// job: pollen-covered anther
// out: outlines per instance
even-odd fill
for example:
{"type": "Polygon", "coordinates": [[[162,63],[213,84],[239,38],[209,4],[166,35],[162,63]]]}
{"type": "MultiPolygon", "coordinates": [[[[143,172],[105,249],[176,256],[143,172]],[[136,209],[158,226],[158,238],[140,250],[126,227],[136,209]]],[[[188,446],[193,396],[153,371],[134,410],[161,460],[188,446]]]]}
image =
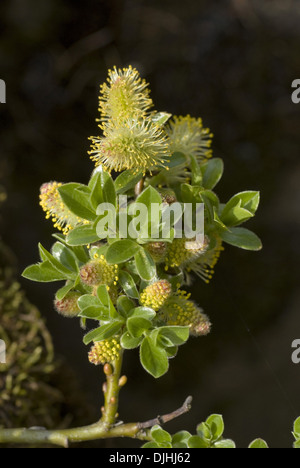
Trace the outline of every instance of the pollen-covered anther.
{"type": "Polygon", "coordinates": [[[160,280],[146,287],[142,293],[140,297],[140,302],[142,306],[149,307],[157,311],[163,306],[172,293],[172,288],[170,283],[166,280],[160,280]]]}
{"type": "Polygon", "coordinates": [[[102,118],[105,124],[110,123],[117,125],[127,119],[132,117],[139,118],[144,118],[153,104],[152,100],[149,96],[150,92],[148,85],[140,76],[137,70],[129,66],[128,68],[118,69],[115,66],[113,70],[109,70],[108,79],[100,88],[99,109],[102,118]]]}
{"type": "Polygon", "coordinates": [[[59,188],[64,184],[56,182],[49,182],[41,186],[40,193],[40,205],[46,214],[46,219],[52,218],[53,224],[54,222],[54,227],[66,234],[72,229],[76,226],[80,224],[88,224],[88,221],[78,217],[72,213],[64,203],[59,193],[59,188]]]}
{"type": "Polygon", "coordinates": [[[114,170],[118,172],[122,171],[126,169],[131,169],[137,172],[140,171],[144,173],[148,171],[150,172],[158,167],[165,167],[170,155],[166,136],[162,129],[155,124],[149,119],[142,120],[134,118],[131,118],[116,125],[106,125],[104,131],[104,137],[91,137],[92,147],[89,153],[92,160],[98,165],[104,165],[109,171],[114,170]]]}
{"type": "Polygon", "coordinates": [[[112,285],[118,281],[118,265],[109,265],[104,256],[102,255],[97,259],[92,260],[80,269],[80,275],[82,282],[90,286],[94,286],[104,284],[108,286],[112,285]]]}
{"type": "Polygon", "coordinates": [[[78,300],[81,296],[79,293],[75,292],[70,292],[61,300],[55,299],[54,305],[57,312],[65,317],[70,317],[68,318],[76,317],[80,311],[78,304],[78,300]]]}
{"type": "Polygon", "coordinates": [[[89,353],[89,360],[92,364],[97,365],[106,365],[105,370],[106,375],[110,375],[111,368],[110,364],[112,364],[115,360],[119,358],[121,349],[121,344],[114,338],[98,342],[95,342],[89,353]]]}
{"type": "Polygon", "coordinates": [[[170,145],[170,149],[172,153],[178,152],[195,157],[200,162],[209,158],[212,157],[212,152],[211,147],[213,135],[208,128],[204,128],[202,119],[198,118],[194,118],[189,115],[176,117],[172,120],[169,124],[166,130],[169,136],[170,145]]]}

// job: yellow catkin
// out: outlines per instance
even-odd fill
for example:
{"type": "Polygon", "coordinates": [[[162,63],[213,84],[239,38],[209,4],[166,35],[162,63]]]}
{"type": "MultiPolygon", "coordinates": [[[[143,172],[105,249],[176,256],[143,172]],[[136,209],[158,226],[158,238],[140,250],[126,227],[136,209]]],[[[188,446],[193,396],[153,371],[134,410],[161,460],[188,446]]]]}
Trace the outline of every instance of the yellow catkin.
{"type": "Polygon", "coordinates": [[[121,348],[119,341],[114,338],[98,342],[95,342],[89,353],[89,361],[95,365],[100,365],[100,364],[104,365],[107,363],[111,364],[119,357],[121,348]]]}
{"type": "Polygon", "coordinates": [[[105,258],[102,254],[99,258],[95,258],[80,269],[80,275],[82,282],[90,286],[94,286],[102,284],[109,286],[116,285],[118,280],[118,273],[119,269],[118,265],[109,265],[105,258]]]}
{"type": "Polygon", "coordinates": [[[40,190],[40,205],[46,214],[46,220],[51,218],[54,224],[54,227],[66,234],[71,230],[78,225],[83,224],[89,224],[89,221],[83,219],[73,214],[63,202],[58,190],[63,184],[56,182],[50,182],[43,185],[40,190]]]}
{"type": "Polygon", "coordinates": [[[204,314],[202,309],[197,306],[194,302],[190,300],[190,295],[184,291],[179,290],[176,295],[171,297],[166,303],[160,313],[167,326],[188,326],[190,329],[190,334],[194,336],[205,336],[211,331],[211,324],[209,318],[204,314]]]}
{"type": "Polygon", "coordinates": [[[169,137],[170,150],[172,153],[177,152],[181,152],[188,156],[190,155],[194,157],[200,162],[213,156],[212,153],[211,147],[213,135],[208,128],[203,128],[203,122],[201,118],[194,118],[189,115],[185,116],[175,116],[167,127],[166,131],[169,137]]]}
{"type": "Polygon", "coordinates": [[[144,289],[140,296],[140,302],[142,306],[149,307],[157,311],[161,308],[170,296],[172,292],[172,288],[170,283],[166,280],[160,280],[150,285],[144,289]]]}

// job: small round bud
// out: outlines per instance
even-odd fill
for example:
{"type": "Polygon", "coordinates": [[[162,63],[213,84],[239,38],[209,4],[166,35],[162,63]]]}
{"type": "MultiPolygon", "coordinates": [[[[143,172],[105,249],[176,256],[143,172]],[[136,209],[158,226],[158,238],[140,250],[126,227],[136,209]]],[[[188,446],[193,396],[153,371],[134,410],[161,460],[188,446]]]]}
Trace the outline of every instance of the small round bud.
{"type": "Polygon", "coordinates": [[[122,387],[126,385],[127,381],[128,380],[126,376],[125,375],[123,376],[119,379],[119,387],[122,387]]]}
{"type": "Polygon", "coordinates": [[[104,367],[104,371],[105,375],[112,375],[113,371],[112,366],[108,364],[105,364],[104,367]]]}
{"type": "Polygon", "coordinates": [[[57,312],[65,317],[67,317],[71,318],[77,316],[80,311],[78,304],[78,300],[81,296],[82,295],[76,292],[71,292],[66,295],[64,299],[60,300],[56,299],[54,302],[54,305],[57,312]]]}
{"type": "Polygon", "coordinates": [[[172,292],[172,288],[170,283],[166,280],[161,280],[152,284],[145,288],[140,297],[140,302],[142,306],[149,307],[153,308],[155,311],[159,310],[170,296],[172,292]]]}

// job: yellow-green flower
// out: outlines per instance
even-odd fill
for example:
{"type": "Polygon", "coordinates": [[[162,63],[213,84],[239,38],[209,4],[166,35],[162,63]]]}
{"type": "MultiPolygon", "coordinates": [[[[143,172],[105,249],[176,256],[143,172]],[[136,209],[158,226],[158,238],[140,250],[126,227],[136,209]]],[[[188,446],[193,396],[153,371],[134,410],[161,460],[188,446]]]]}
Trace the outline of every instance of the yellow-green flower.
{"type": "Polygon", "coordinates": [[[185,239],[174,239],[171,245],[169,243],[167,254],[165,258],[165,268],[167,272],[169,268],[181,268],[186,274],[186,279],[189,284],[189,281],[188,273],[193,272],[207,283],[211,280],[214,272],[214,268],[219,258],[222,251],[223,251],[222,240],[218,237],[214,239],[214,246],[210,247],[210,241],[206,236],[203,244],[196,241],[188,241],[185,239]],[[188,249],[186,242],[189,242],[188,249]]]}
{"type": "Polygon", "coordinates": [[[191,294],[188,294],[184,291],[179,290],[176,295],[170,297],[161,310],[160,316],[168,326],[188,326],[190,329],[190,334],[194,336],[205,336],[211,331],[211,324],[209,318],[204,314],[202,309],[197,306],[193,301],[189,300],[191,294]]]}
{"type": "Polygon", "coordinates": [[[170,296],[172,292],[172,288],[170,283],[166,280],[160,280],[150,285],[144,289],[140,296],[140,302],[142,306],[149,307],[157,311],[161,308],[170,296]]]}
{"type": "Polygon", "coordinates": [[[40,205],[46,213],[46,219],[52,218],[53,224],[54,222],[54,227],[66,234],[72,229],[80,224],[88,224],[89,222],[73,214],[63,202],[58,190],[63,184],[56,182],[50,182],[43,185],[40,190],[40,205]]]}
{"type": "Polygon", "coordinates": [[[206,251],[208,246],[208,241],[206,238],[204,243],[200,243],[196,241],[188,240],[184,238],[176,238],[172,243],[168,245],[167,255],[165,259],[166,269],[180,267],[178,268],[184,267],[188,264],[194,261],[206,251]]]}
{"type": "Polygon", "coordinates": [[[214,272],[214,268],[218,261],[222,251],[225,249],[222,245],[222,241],[219,237],[215,239],[215,243],[214,247],[208,249],[201,255],[192,261],[187,265],[187,272],[193,272],[207,283],[212,279],[214,272]]]}
{"type": "Polygon", "coordinates": [[[104,124],[111,123],[116,126],[130,119],[134,119],[145,118],[149,110],[154,105],[149,95],[148,84],[140,76],[137,70],[130,66],[127,68],[119,69],[115,68],[109,71],[109,75],[106,83],[102,84],[100,88],[99,109],[104,124]]]}
{"type": "Polygon", "coordinates": [[[112,364],[119,357],[121,348],[119,341],[113,338],[107,340],[96,342],[89,353],[89,361],[95,365],[103,365],[107,363],[112,364]]]}
{"type": "Polygon", "coordinates": [[[188,115],[186,116],[175,116],[166,129],[166,131],[169,137],[169,145],[171,153],[177,152],[181,152],[187,156],[191,155],[197,159],[200,162],[211,157],[212,155],[211,145],[213,136],[209,129],[203,127],[203,122],[201,118],[193,118],[188,115]]]}
{"type": "Polygon", "coordinates": [[[139,121],[135,119],[128,119],[118,126],[110,125],[105,127],[104,133],[104,137],[91,137],[92,143],[92,149],[89,153],[93,161],[98,165],[103,164],[109,171],[114,170],[118,172],[128,169],[132,169],[144,172],[151,171],[159,167],[164,167],[169,155],[167,139],[162,129],[155,124],[150,120],[139,121]]]}

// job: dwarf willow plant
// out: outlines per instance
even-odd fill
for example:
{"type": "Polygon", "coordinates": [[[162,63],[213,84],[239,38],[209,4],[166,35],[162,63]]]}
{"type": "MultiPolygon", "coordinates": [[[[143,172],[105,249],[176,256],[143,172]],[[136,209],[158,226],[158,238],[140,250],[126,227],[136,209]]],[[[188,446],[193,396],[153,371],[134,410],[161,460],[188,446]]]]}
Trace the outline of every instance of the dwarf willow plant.
{"type": "MultiPolygon", "coordinates": [[[[107,380],[103,388],[105,399],[101,421],[87,430],[72,430],[47,434],[47,441],[64,445],[68,442],[95,438],[125,436],[153,440],[153,432],[148,431],[156,422],[116,425],[119,389],[126,383],[126,377],[120,375],[123,352],[138,348],[142,367],[157,379],[168,371],[169,359],[175,357],[180,346],[187,342],[190,336],[200,337],[209,334],[211,326],[210,320],[184,289],[194,277],[208,284],[225,243],[255,252],[263,247],[255,233],[239,226],[254,216],[259,204],[259,192],[247,191],[236,194],[226,203],[221,203],[214,190],[223,175],[223,161],[212,157],[212,134],[204,127],[201,119],[188,116],[173,117],[168,113],[154,111],[147,83],[141,79],[137,71],[131,67],[120,70],[114,68],[100,90],[99,113],[100,136],[92,137],[90,156],[96,165],[88,184],[49,182],[41,186],[40,203],[48,218],[52,218],[58,232],[53,235],[55,242],[50,251],[39,245],[40,263],[28,267],[23,274],[25,278],[39,282],[64,282],[56,294],[54,304],[57,311],[65,317],[79,319],[83,328],[89,328],[83,339],[84,343],[91,346],[88,354],[91,364],[103,365],[107,380]],[[160,217],[154,219],[152,208],[155,204],[162,210],[173,203],[190,204],[195,212],[199,203],[204,204],[205,234],[202,241],[176,237],[176,217],[174,215],[167,237],[150,238],[154,223],[161,235],[164,226],[160,217]],[[103,202],[115,208],[117,219],[114,235],[108,230],[102,235],[97,227],[104,217],[98,208],[103,202]],[[127,229],[132,221],[139,225],[140,235],[136,238],[123,238],[119,225],[125,220],[127,229]],[[139,202],[145,206],[149,217],[134,219],[132,207],[139,202]],[[120,196],[127,197],[128,205],[124,208],[120,196]]],[[[38,433],[33,431],[36,443],[40,441],[38,433]]],[[[188,410],[189,405],[185,405],[181,411],[188,410]]]]}

